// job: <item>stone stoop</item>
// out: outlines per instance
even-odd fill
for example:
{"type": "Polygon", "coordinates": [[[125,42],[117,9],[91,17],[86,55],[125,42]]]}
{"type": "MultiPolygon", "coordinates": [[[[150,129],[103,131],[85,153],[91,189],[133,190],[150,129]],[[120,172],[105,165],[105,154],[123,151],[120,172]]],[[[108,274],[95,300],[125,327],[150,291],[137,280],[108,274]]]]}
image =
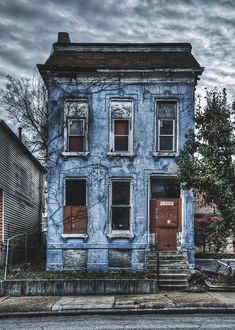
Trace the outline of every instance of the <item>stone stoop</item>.
{"type": "Polygon", "coordinates": [[[149,251],[146,260],[146,273],[151,277],[157,277],[157,266],[159,263],[159,290],[184,290],[188,289],[188,271],[189,273],[188,264],[187,252],[161,251],[162,252],[154,251],[149,251]],[[159,255],[159,260],[156,259],[159,255]]]}

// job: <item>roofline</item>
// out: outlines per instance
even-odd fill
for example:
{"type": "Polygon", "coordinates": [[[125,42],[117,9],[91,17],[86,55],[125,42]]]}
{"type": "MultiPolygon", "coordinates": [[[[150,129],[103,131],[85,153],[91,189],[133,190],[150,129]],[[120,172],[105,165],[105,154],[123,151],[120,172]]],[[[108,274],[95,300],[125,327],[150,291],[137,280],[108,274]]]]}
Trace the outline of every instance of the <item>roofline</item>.
{"type": "Polygon", "coordinates": [[[133,46],[157,46],[155,47],[162,46],[174,46],[172,47],[179,46],[188,47],[192,47],[191,43],[101,43],[72,43],[74,42],[68,43],[62,43],[56,42],[52,44],[55,45],[60,45],[67,46],[71,45],[78,46],[126,46],[124,47],[133,46]]]}
{"type": "Polygon", "coordinates": [[[25,145],[22,141],[21,142],[15,133],[14,133],[6,123],[4,120],[0,119],[0,128],[3,128],[13,139],[21,148],[33,161],[45,174],[47,171],[43,166],[33,155],[25,145]]]}
{"type": "Polygon", "coordinates": [[[94,72],[98,70],[101,71],[109,71],[124,72],[122,71],[129,72],[140,72],[140,71],[144,72],[149,71],[147,72],[166,71],[170,71],[174,72],[181,71],[189,71],[202,72],[204,71],[204,67],[194,67],[184,68],[180,67],[176,68],[177,67],[171,68],[173,67],[154,68],[156,67],[150,68],[145,68],[137,67],[132,69],[121,67],[123,68],[114,67],[116,68],[103,67],[97,66],[91,67],[72,65],[57,65],[37,64],[37,66],[38,70],[47,71],[51,70],[54,71],[74,71],[74,69],[78,70],[79,71],[90,72],[94,72]]]}
{"type": "Polygon", "coordinates": [[[79,52],[135,52],[133,53],[140,52],[170,52],[174,51],[179,52],[184,52],[191,53],[192,47],[191,43],[61,43],[55,42],[53,46],[54,51],[61,51],[68,52],[72,51],[79,52]]]}

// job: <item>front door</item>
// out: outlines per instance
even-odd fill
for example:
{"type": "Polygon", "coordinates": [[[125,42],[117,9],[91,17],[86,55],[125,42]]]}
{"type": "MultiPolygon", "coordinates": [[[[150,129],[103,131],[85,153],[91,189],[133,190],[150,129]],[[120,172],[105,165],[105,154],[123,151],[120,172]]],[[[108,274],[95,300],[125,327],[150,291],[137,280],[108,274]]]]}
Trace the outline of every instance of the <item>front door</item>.
{"type": "Polygon", "coordinates": [[[176,180],[159,178],[155,178],[151,180],[151,199],[150,203],[151,211],[150,228],[150,232],[154,235],[155,239],[155,246],[156,250],[163,251],[167,251],[176,250],[177,232],[181,231],[181,207],[180,190],[179,185],[176,180]]]}

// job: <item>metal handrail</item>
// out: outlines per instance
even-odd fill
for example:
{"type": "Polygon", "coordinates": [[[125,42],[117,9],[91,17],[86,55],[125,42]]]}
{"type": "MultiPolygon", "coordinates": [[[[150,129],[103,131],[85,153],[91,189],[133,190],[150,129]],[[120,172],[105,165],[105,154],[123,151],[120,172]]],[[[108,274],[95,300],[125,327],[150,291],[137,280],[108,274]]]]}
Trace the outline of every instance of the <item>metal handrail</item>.
{"type": "Polygon", "coordinates": [[[9,249],[10,241],[17,237],[24,236],[26,236],[25,241],[25,262],[26,260],[26,253],[27,247],[28,235],[34,235],[37,233],[28,233],[24,232],[24,233],[17,234],[9,238],[7,238],[7,246],[5,260],[4,278],[5,281],[7,278],[8,262],[9,253],[9,249]]]}
{"type": "Polygon", "coordinates": [[[160,268],[159,252],[157,252],[157,275],[156,273],[157,277],[157,286],[159,290],[160,282],[159,284],[160,280],[160,271],[159,266],[160,268]]]}

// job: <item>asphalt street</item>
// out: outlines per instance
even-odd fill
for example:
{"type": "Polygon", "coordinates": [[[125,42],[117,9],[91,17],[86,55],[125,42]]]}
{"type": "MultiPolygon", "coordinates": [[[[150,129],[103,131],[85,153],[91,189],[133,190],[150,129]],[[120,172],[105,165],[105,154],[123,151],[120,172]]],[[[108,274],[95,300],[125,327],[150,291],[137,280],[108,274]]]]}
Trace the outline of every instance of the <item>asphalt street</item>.
{"type": "Polygon", "coordinates": [[[194,329],[208,329],[206,330],[215,329],[235,329],[235,314],[204,314],[182,315],[160,315],[146,314],[144,315],[109,315],[75,316],[36,317],[30,318],[29,317],[1,319],[0,322],[0,329],[3,330],[28,329],[39,330],[46,329],[44,330],[53,329],[59,330],[80,329],[87,329],[91,330],[94,329],[105,330],[110,329],[114,330],[119,329],[194,329]]]}

